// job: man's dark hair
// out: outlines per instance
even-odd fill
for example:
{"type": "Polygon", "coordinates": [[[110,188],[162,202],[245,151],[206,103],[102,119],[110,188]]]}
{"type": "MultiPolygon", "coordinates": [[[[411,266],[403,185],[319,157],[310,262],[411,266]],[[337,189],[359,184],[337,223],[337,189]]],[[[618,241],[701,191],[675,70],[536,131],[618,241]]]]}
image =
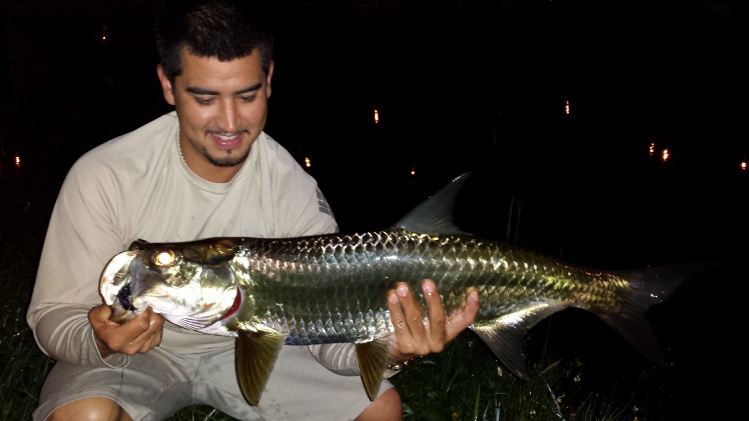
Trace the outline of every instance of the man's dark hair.
{"type": "Polygon", "coordinates": [[[181,74],[182,70],[181,54],[184,47],[199,57],[215,57],[222,61],[228,61],[250,55],[255,48],[259,49],[262,68],[267,75],[273,58],[273,34],[267,7],[264,3],[253,0],[166,0],[158,14],[155,27],[156,44],[159,56],[159,61],[168,79],[173,83],[175,77],[181,74]]]}

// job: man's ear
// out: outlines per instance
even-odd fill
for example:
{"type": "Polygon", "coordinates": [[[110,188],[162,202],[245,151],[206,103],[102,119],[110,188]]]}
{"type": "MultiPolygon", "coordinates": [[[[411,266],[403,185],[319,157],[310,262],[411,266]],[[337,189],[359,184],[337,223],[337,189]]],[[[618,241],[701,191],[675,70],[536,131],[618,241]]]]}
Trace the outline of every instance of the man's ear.
{"type": "Polygon", "coordinates": [[[175,105],[175,101],[173,88],[171,83],[168,78],[167,78],[161,65],[159,64],[157,67],[157,72],[160,82],[162,89],[163,96],[167,103],[171,105],[175,105]]]}
{"type": "Polygon", "coordinates": [[[270,98],[272,91],[271,84],[274,68],[274,61],[271,61],[269,67],[266,83],[266,98],[270,98]]]}

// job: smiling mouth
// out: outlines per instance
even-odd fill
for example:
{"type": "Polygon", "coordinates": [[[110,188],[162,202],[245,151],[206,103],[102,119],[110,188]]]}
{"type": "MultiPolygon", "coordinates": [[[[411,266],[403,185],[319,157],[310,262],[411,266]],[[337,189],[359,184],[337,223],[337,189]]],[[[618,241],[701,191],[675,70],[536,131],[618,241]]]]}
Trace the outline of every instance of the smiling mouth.
{"type": "Polygon", "coordinates": [[[242,140],[242,136],[247,132],[242,131],[240,132],[228,134],[210,133],[209,134],[213,141],[219,148],[224,149],[233,149],[238,148],[241,144],[242,140]]]}

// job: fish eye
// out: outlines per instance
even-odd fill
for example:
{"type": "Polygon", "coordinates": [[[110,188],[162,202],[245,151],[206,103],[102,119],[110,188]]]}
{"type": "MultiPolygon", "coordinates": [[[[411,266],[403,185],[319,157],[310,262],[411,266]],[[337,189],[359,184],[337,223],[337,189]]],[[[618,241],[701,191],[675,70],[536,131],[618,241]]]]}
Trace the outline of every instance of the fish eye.
{"type": "Polygon", "coordinates": [[[162,267],[168,267],[172,265],[175,261],[176,257],[175,253],[171,250],[166,250],[158,252],[154,255],[153,261],[155,265],[162,267]]]}

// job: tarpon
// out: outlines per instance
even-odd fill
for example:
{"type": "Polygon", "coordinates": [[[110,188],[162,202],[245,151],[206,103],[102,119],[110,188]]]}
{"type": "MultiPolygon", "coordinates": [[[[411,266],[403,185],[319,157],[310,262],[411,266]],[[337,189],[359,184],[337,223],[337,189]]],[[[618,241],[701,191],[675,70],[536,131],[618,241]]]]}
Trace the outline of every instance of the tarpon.
{"type": "Polygon", "coordinates": [[[114,256],[103,271],[99,290],[105,302],[113,307],[113,318],[123,322],[149,307],[176,325],[208,334],[236,336],[237,377],[247,401],[256,406],[282,345],[303,345],[333,343],[355,343],[363,383],[370,400],[375,398],[387,364],[388,336],[394,331],[385,298],[399,280],[408,283],[413,291],[419,291],[422,279],[434,280],[447,313],[460,307],[468,290],[476,289],[481,303],[475,322],[468,328],[478,335],[504,365],[522,379],[529,376],[524,340],[529,330],[546,317],[572,306],[596,314],[650,360],[665,366],[666,360],[644,312],[661,302],[702,265],[678,265],[622,271],[601,271],[557,260],[527,249],[478,237],[461,231],[451,223],[457,193],[469,174],[458,177],[389,228],[377,231],[284,238],[208,238],[189,242],[155,243],[136,240],[128,250],[114,256]]]}

